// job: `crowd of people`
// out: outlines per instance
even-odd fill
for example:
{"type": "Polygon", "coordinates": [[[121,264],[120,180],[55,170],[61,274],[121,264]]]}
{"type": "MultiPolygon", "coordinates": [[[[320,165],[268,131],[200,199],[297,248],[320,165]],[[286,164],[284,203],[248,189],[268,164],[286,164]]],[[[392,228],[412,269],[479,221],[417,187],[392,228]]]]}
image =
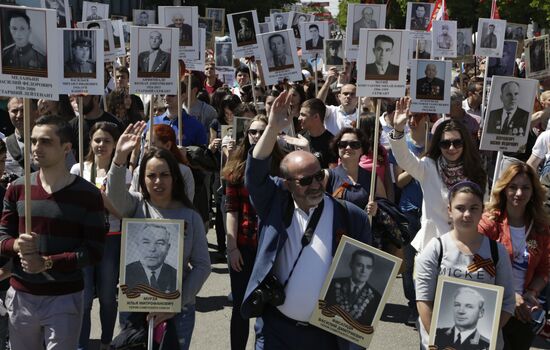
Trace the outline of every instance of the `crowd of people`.
{"type": "MultiPolygon", "coordinates": [[[[502,164],[496,162],[496,153],[479,150],[482,126],[483,61],[454,74],[448,116],[410,112],[410,97],[375,99],[356,96],[356,66],[347,62],[342,72],[331,66],[318,75],[305,63],[302,81],[265,86],[255,63],[234,59],[234,81],[230,86],[217,79],[213,56],[209,54],[203,71],[189,71],[180,84],[181,96],[172,95],[147,97],[130,94],[128,59],[105,69],[109,88],[104,96],[60,96],[59,101],[30,100],[32,173],[31,177],[32,229],[25,233],[24,182],[23,98],[7,97],[0,127],[0,193],[4,197],[0,233],[0,296],[9,314],[0,317],[0,349],[8,349],[88,349],[93,299],[99,298],[102,349],[133,340],[124,331],[141,328],[148,321],[167,326],[165,332],[184,350],[189,348],[195,322],[195,299],[212,270],[205,233],[215,229],[218,259],[227,260],[233,308],[228,331],[232,350],[245,349],[249,340],[250,318],[256,318],[255,349],[354,349],[358,347],[309,323],[342,234],[403,258],[402,282],[409,309],[407,324],[418,328],[422,349],[427,349],[438,276],[445,275],[504,287],[497,348],[511,350],[529,349],[535,337],[535,315],[548,310],[545,299],[550,269],[550,203],[546,195],[550,182],[550,131],[546,131],[550,115],[550,79],[540,81],[524,153],[507,153],[502,164]],[[119,313],[122,332],[115,338],[122,218],[179,219],[186,221],[183,256],[182,309],[177,313],[119,313]],[[389,204],[407,219],[408,234],[397,247],[376,229],[389,204]],[[248,118],[242,139],[223,135],[224,126],[232,126],[235,117],[248,118]],[[493,273],[471,275],[469,268],[476,256],[493,261],[493,273]],[[83,113],[84,159],[79,159],[79,113],[83,113]],[[498,179],[491,178],[495,167],[501,167],[498,179]],[[379,117],[375,114],[377,103],[382,107],[379,117]]],[[[449,336],[457,350],[474,335],[481,345],[486,340],[476,332],[477,320],[438,333],[438,337],[449,336]]],[[[521,77],[524,62],[519,60],[514,73],[521,77]]],[[[369,261],[363,268],[373,270],[371,255],[358,261],[369,261]]],[[[477,297],[471,290],[460,290],[455,300],[468,293],[477,297]]]]}

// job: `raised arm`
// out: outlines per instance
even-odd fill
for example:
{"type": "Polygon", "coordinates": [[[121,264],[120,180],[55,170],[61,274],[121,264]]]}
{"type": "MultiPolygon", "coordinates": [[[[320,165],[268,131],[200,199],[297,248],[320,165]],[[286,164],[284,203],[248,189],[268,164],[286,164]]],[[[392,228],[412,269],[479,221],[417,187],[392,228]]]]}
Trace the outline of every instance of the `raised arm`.
{"type": "Polygon", "coordinates": [[[328,72],[327,75],[325,82],[319,91],[317,95],[317,98],[321,99],[324,103],[331,85],[335,82],[337,81],[339,73],[338,72],[336,68],[337,67],[331,67],[328,72]]]}

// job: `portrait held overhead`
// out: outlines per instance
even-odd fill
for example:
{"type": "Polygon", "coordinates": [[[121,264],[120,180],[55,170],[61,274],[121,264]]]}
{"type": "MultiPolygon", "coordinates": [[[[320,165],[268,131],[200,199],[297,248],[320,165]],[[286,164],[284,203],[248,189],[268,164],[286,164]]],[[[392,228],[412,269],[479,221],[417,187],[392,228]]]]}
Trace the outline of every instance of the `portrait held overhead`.
{"type": "Polygon", "coordinates": [[[354,8],[355,11],[360,13],[360,18],[353,22],[352,41],[353,45],[359,45],[359,39],[360,29],[365,28],[379,28],[378,23],[378,16],[375,17],[375,9],[378,15],[379,13],[379,8],[375,6],[362,6],[356,5],[354,8]]]}
{"type": "Polygon", "coordinates": [[[223,67],[233,67],[233,51],[231,42],[217,42],[215,46],[215,62],[216,66],[223,67]]]}
{"type": "Polygon", "coordinates": [[[427,3],[416,3],[408,2],[407,5],[407,29],[413,30],[424,31],[427,29],[430,20],[430,16],[432,11],[433,4],[427,3]]]}
{"type": "Polygon", "coordinates": [[[100,3],[96,2],[83,1],[82,6],[82,21],[93,21],[105,19],[109,19],[109,4],[100,3]]]}
{"type": "Polygon", "coordinates": [[[500,87],[500,94],[499,98],[502,104],[502,108],[490,110],[487,125],[487,132],[507,135],[524,136],[528,130],[529,114],[531,113],[519,107],[520,97],[521,99],[520,84],[516,81],[504,82],[500,87]]]}
{"type": "MultiPolygon", "coordinates": [[[[396,53],[394,57],[394,49],[396,45],[392,37],[384,34],[376,34],[374,38],[374,46],[372,46],[372,51],[374,58],[374,62],[367,63],[365,71],[365,80],[399,80],[399,57],[396,53]],[[392,62],[392,58],[397,58],[397,61],[392,62]]],[[[400,49],[398,44],[396,52],[400,49]]]]}
{"type": "Polygon", "coordinates": [[[268,69],[272,71],[281,70],[293,67],[294,63],[291,54],[290,55],[292,49],[290,46],[288,32],[284,32],[282,33],[272,34],[267,37],[267,48],[266,52],[268,69]]]}
{"type": "MultiPolygon", "coordinates": [[[[165,78],[170,76],[171,59],[170,52],[164,51],[161,46],[163,43],[163,34],[158,30],[141,30],[139,33],[139,44],[140,42],[138,61],[138,77],[163,77],[165,78]],[[147,35],[148,31],[148,43],[144,42],[147,35]]],[[[165,32],[164,35],[169,37],[166,38],[167,43],[171,42],[170,32],[165,32]]],[[[169,44],[163,46],[169,50],[169,44]]]]}
{"type": "Polygon", "coordinates": [[[97,33],[93,31],[64,31],[64,46],[65,50],[70,46],[70,54],[64,65],[64,78],[79,77],[86,77],[95,78],[96,68],[96,63],[91,54],[95,51],[93,45],[95,41],[94,37],[97,33]]]}
{"type": "Polygon", "coordinates": [[[343,44],[343,40],[330,39],[330,40],[325,39],[325,64],[328,66],[344,66],[344,61],[343,57],[344,55],[343,44]]]}
{"type": "Polygon", "coordinates": [[[443,100],[445,91],[444,89],[445,85],[445,63],[443,62],[432,61],[431,63],[426,64],[424,73],[426,74],[421,78],[417,80],[416,85],[416,99],[424,99],[443,100]],[[439,67],[439,76],[443,77],[443,79],[438,77],[438,65],[439,67]]]}
{"type": "Polygon", "coordinates": [[[133,24],[137,26],[147,26],[150,24],[155,24],[156,22],[156,12],[152,10],[148,10],[134,9],[133,12],[133,24]]]}

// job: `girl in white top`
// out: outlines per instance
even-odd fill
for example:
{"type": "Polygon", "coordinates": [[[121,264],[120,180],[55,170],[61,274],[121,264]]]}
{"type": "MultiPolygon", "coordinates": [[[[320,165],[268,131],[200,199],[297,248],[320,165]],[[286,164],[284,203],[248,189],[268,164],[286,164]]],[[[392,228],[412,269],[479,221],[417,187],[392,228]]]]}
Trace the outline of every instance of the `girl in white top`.
{"type": "MultiPolygon", "coordinates": [[[[505,247],[497,242],[491,243],[489,238],[478,232],[478,225],[483,213],[483,193],[478,185],[469,181],[462,181],[452,187],[449,194],[448,214],[451,220],[453,229],[439,238],[433,238],[416,258],[416,290],[417,306],[420,318],[420,332],[422,348],[427,348],[428,340],[428,332],[431,324],[433,305],[438,277],[444,275],[482,283],[504,286],[503,303],[500,316],[500,329],[504,326],[513,314],[515,306],[514,288],[512,281],[512,266],[505,247]],[[476,256],[482,259],[493,259],[494,270],[482,267],[472,272],[470,268],[476,256]],[[495,256],[491,251],[491,244],[495,244],[496,250],[495,256]]],[[[460,332],[471,333],[471,325],[464,325],[458,324],[454,327],[460,332]]],[[[502,333],[499,331],[497,349],[502,349],[503,344],[502,333]]],[[[481,334],[481,340],[490,335],[481,334]]],[[[465,336],[464,341],[469,338],[465,336]]]]}
{"type": "Polygon", "coordinates": [[[417,180],[421,185],[424,197],[422,208],[421,228],[411,244],[417,251],[421,251],[431,238],[440,236],[450,230],[447,209],[447,195],[450,188],[455,184],[466,179],[474,182],[482,188],[486,188],[487,178],[485,170],[481,167],[481,160],[469,132],[462,123],[451,119],[445,121],[438,126],[432,138],[430,146],[424,157],[419,159],[408,149],[404,135],[404,129],[409,117],[410,97],[404,97],[397,102],[394,119],[394,129],[390,134],[390,141],[391,149],[399,166],[417,180]]]}

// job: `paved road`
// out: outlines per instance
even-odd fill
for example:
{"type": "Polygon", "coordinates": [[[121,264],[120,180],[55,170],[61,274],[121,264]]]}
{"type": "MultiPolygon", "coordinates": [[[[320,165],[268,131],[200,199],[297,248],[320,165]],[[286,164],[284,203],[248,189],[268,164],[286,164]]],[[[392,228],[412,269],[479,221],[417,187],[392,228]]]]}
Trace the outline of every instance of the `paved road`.
{"type": "MultiPolygon", "coordinates": [[[[231,305],[226,297],[230,293],[229,277],[226,263],[220,260],[215,252],[215,233],[211,230],[208,234],[211,256],[213,263],[213,271],[197,298],[197,310],[195,327],[191,345],[191,349],[206,350],[214,349],[219,350],[230,349],[229,336],[229,330],[231,311],[231,305]]],[[[401,280],[399,276],[394,283],[391,294],[385,308],[378,328],[373,338],[370,349],[399,350],[409,349],[414,350],[419,349],[419,344],[417,332],[414,328],[406,326],[404,323],[408,315],[408,311],[402,289],[401,280]]],[[[96,301],[93,308],[92,345],[91,350],[96,350],[99,346],[100,331],[98,317],[98,306],[96,301]]],[[[550,349],[550,344],[541,340],[536,342],[534,349],[550,349]]],[[[253,349],[254,334],[251,321],[251,330],[247,350],[253,349]]]]}

